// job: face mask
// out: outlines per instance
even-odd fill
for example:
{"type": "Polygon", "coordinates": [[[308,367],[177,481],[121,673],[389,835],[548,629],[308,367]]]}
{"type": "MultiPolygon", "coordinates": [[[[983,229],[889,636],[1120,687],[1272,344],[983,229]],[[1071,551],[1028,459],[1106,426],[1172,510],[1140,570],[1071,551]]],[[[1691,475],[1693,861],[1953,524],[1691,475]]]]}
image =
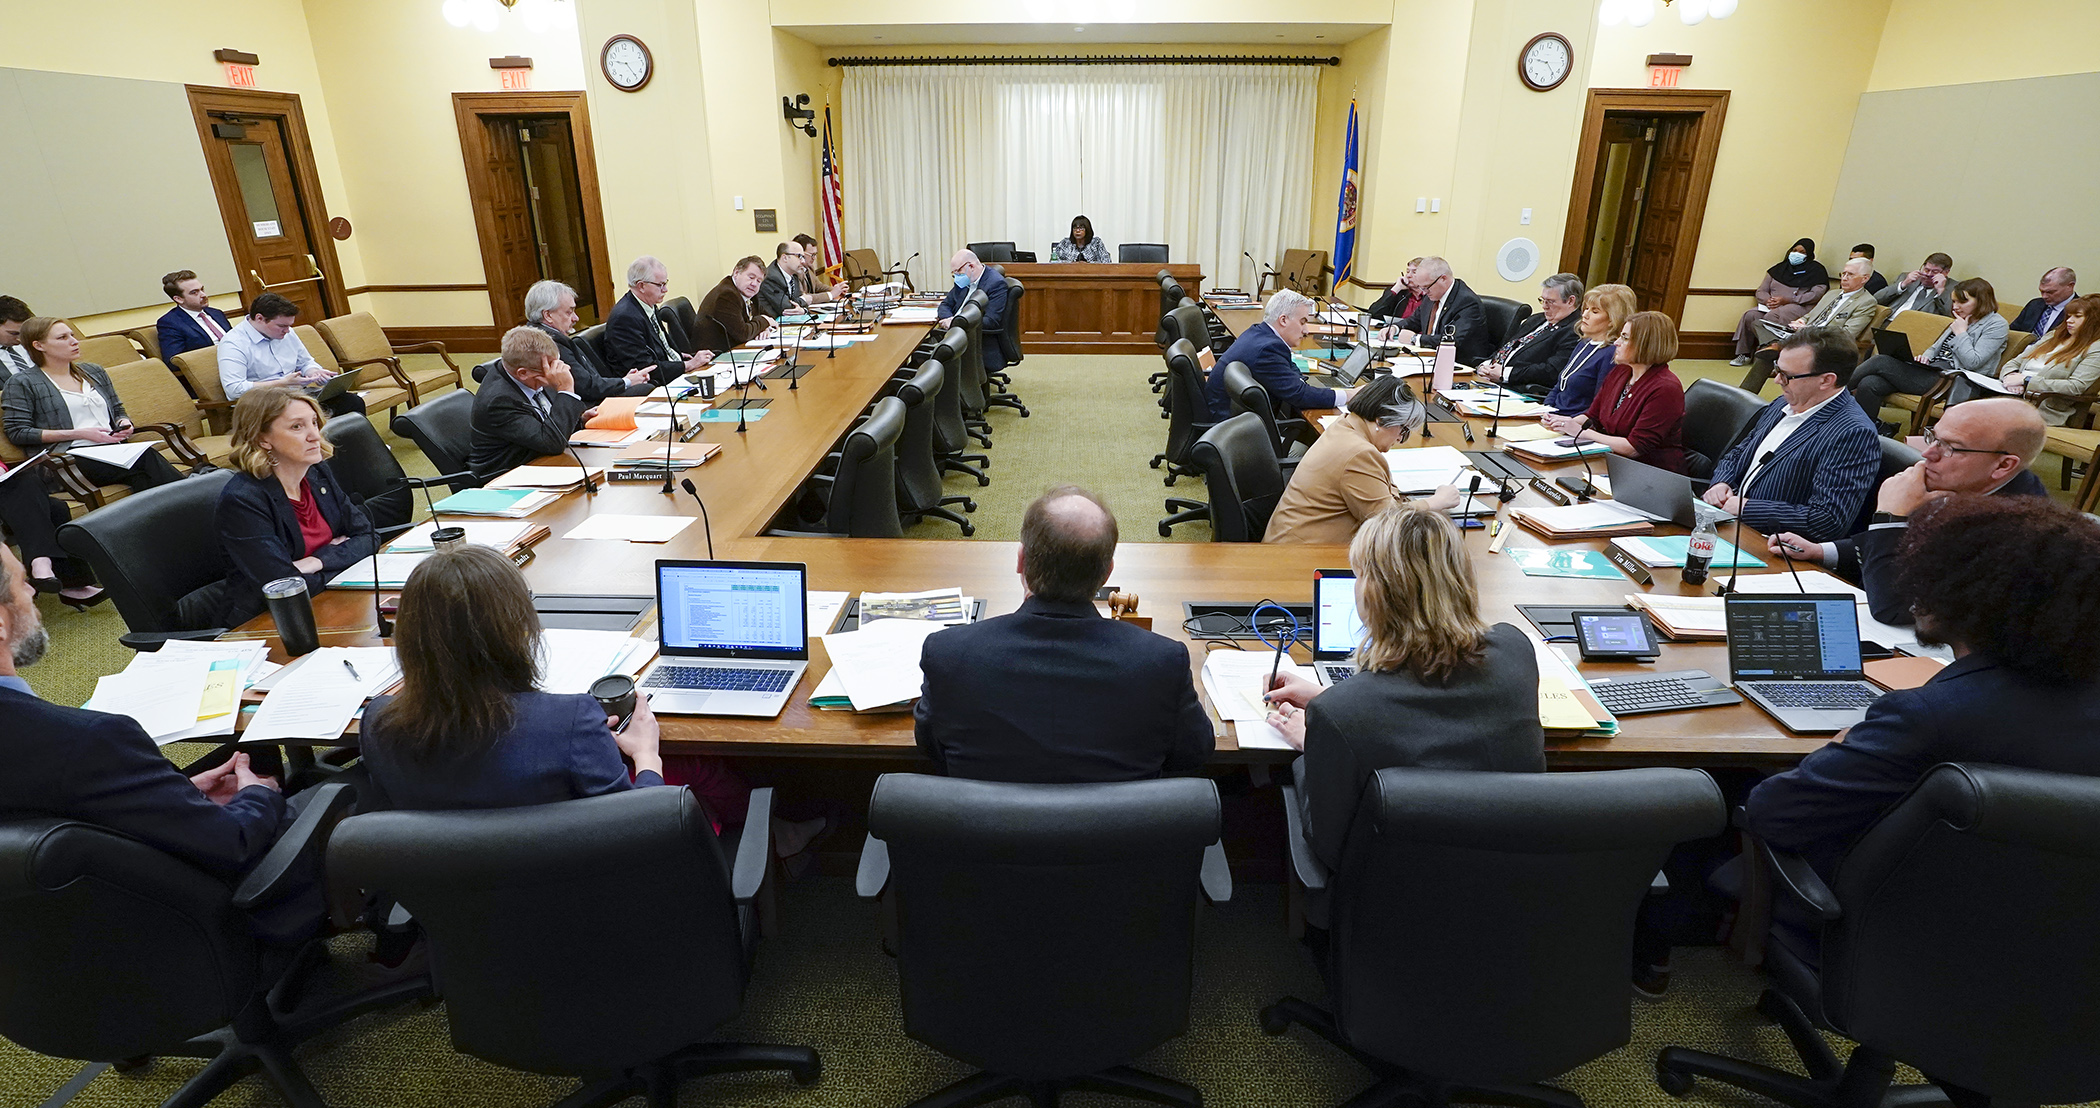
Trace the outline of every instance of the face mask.
{"type": "Polygon", "coordinates": [[[955,287],[961,289],[970,287],[970,277],[965,273],[959,272],[953,275],[953,280],[955,287]]]}
{"type": "Polygon", "coordinates": [[[1790,264],[1797,266],[1801,265],[1807,260],[1806,255],[1797,251],[1788,253],[1787,259],[1790,264]]]}

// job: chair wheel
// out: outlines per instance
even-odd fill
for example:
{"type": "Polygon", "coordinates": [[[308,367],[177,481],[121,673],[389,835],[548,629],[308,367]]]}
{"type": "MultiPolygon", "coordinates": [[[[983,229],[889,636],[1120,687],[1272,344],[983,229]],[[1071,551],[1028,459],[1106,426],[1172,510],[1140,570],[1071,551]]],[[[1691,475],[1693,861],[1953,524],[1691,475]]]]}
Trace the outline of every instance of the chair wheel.
{"type": "Polygon", "coordinates": [[[1154,469],[1159,469],[1164,459],[1164,455],[1157,455],[1152,458],[1149,463],[1150,467],[1154,469]]]}
{"type": "Polygon", "coordinates": [[[980,487],[986,487],[991,483],[988,475],[979,475],[977,479],[980,487]]]}
{"type": "Polygon", "coordinates": [[[963,502],[963,508],[966,513],[974,513],[977,509],[977,505],[974,500],[966,498],[963,502]]]}
{"type": "Polygon", "coordinates": [[[790,1069],[790,1075],[798,1085],[807,1086],[816,1083],[822,1076],[822,1064],[820,1059],[807,1066],[797,1066],[790,1069]]]}
{"type": "Polygon", "coordinates": [[[1663,1091],[1674,1097],[1683,1098],[1688,1096],[1694,1086],[1694,1079],[1692,1075],[1664,1065],[1659,1058],[1655,1068],[1655,1076],[1657,1084],[1663,1091]]]}
{"type": "Polygon", "coordinates": [[[973,536],[975,532],[975,528],[973,524],[966,522],[960,525],[960,532],[963,537],[969,537],[973,536]]]}
{"type": "Polygon", "coordinates": [[[142,1055],[117,1061],[111,1064],[111,1070],[120,1074],[143,1074],[151,1070],[155,1066],[156,1058],[150,1055],[142,1055]]]}
{"type": "Polygon", "coordinates": [[[1163,522],[1158,525],[1159,534],[1164,538],[1172,538],[1171,526],[1163,522]]]}
{"type": "Polygon", "coordinates": [[[1164,480],[1165,487],[1174,487],[1178,475],[1175,474],[1170,470],[1164,480]]]}
{"type": "Polygon", "coordinates": [[[1028,418],[1031,413],[1025,407],[1019,408],[1020,414],[1023,418],[1028,418]]]}
{"type": "Polygon", "coordinates": [[[1261,1028],[1265,1034],[1273,1036],[1284,1034],[1291,1022],[1289,1018],[1282,1010],[1281,1005],[1272,1005],[1260,1009],[1258,1016],[1261,1028]]]}

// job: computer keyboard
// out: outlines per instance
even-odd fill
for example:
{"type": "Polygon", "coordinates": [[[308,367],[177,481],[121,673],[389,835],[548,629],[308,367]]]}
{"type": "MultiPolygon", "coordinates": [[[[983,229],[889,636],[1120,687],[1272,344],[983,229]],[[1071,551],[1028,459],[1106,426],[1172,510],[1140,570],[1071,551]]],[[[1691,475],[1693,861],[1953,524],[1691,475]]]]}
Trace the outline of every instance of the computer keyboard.
{"type": "Polygon", "coordinates": [[[753,669],[689,666],[658,666],[643,683],[644,688],[661,688],[769,693],[778,692],[785,688],[792,671],[783,669],[753,669]]]}
{"type": "Polygon", "coordinates": [[[1741,687],[1753,690],[1776,707],[1847,710],[1869,708],[1881,694],[1880,690],[1862,683],[1743,682],[1741,687]]]}
{"type": "Polygon", "coordinates": [[[1708,702],[1705,694],[1679,678],[1657,678],[1645,680],[1600,682],[1592,684],[1592,690],[1601,704],[1615,716],[1705,706],[1708,702]]]}
{"type": "Polygon", "coordinates": [[[1354,665],[1335,663],[1325,663],[1321,666],[1330,686],[1341,682],[1355,675],[1357,669],[1354,665]]]}

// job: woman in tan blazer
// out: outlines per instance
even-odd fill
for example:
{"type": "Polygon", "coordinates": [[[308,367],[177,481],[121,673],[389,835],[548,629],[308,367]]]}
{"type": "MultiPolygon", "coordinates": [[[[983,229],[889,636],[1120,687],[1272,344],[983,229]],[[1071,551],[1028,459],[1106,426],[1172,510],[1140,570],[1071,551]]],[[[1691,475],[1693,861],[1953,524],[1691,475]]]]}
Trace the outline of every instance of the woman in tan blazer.
{"type": "MultiPolygon", "coordinates": [[[[1363,521],[1408,498],[1394,487],[1385,452],[1404,442],[1426,422],[1427,412],[1422,400],[1398,377],[1386,376],[1356,390],[1344,414],[1301,459],[1268,524],[1264,542],[1349,543],[1363,521]]],[[[1461,496],[1455,486],[1444,485],[1420,505],[1441,512],[1457,505],[1461,496]]]]}

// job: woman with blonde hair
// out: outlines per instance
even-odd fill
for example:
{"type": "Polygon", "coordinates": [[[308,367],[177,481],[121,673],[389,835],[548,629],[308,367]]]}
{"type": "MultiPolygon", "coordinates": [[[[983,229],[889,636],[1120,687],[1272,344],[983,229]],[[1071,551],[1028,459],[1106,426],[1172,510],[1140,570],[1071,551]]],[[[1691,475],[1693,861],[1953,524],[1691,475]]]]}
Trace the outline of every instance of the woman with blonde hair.
{"type": "Polygon", "coordinates": [[[1483,623],[1472,562],[1457,528],[1445,514],[1398,505],[1364,522],[1350,545],[1349,562],[1356,575],[1355,598],[1364,634],[1355,653],[1356,673],[1340,684],[1325,689],[1300,676],[1282,676],[1267,697],[1276,707],[1267,720],[1304,754],[1296,766],[1310,846],[1325,866],[1337,867],[1364,786],[1378,769],[1403,766],[1542,773],[1544,735],[1537,711],[1538,669],[1533,646],[1522,632],[1507,623],[1483,623]]]}
{"type": "Polygon", "coordinates": [[[1602,378],[1615,363],[1616,340],[1625,323],[1637,310],[1637,298],[1631,287],[1621,284],[1598,285],[1584,294],[1577,324],[1577,341],[1561,364],[1555,368],[1554,384],[1541,400],[1561,416],[1572,416],[1587,410],[1602,378]]]}
{"type": "MultiPolygon", "coordinates": [[[[2085,395],[2100,378],[2100,294],[2073,298],[2063,310],[2055,327],[2000,370],[1999,380],[2014,393],[2038,402],[2039,413],[2047,424],[2060,427],[2068,422],[2075,409],[2061,398],[2085,395]]],[[[1953,404],[1990,395],[1964,378],[1956,382],[1952,394],[1953,404]]]]}
{"type": "Polygon", "coordinates": [[[321,432],[326,418],[312,397],[283,386],[262,386],[244,393],[234,406],[229,464],[235,471],[221,493],[215,514],[221,549],[231,573],[210,598],[185,598],[177,612],[195,612],[208,606],[217,616],[197,626],[237,626],[265,610],[262,585],[285,577],[305,577],[310,593],[319,594],[330,577],[373,553],[377,540],[368,516],[326,464],[334,449],[321,432]]]}
{"type": "MultiPolygon", "coordinates": [[[[75,445],[105,445],[125,443],[137,432],[103,367],[79,360],[81,348],[76,332],[66,320],[39,316],[22,323],[20,341],[38,372],[18,372],[9,377],[0,393],[0,421],[10,442],[30,455],[47,449],[54,454],[69,454],[75,445]]],[[[72,459],[79,472],[98,486],[125,484],[137,490],[177,481],[182,476],[157,449],[148,449],[127,466],[82,456],[72,459]]]]}

